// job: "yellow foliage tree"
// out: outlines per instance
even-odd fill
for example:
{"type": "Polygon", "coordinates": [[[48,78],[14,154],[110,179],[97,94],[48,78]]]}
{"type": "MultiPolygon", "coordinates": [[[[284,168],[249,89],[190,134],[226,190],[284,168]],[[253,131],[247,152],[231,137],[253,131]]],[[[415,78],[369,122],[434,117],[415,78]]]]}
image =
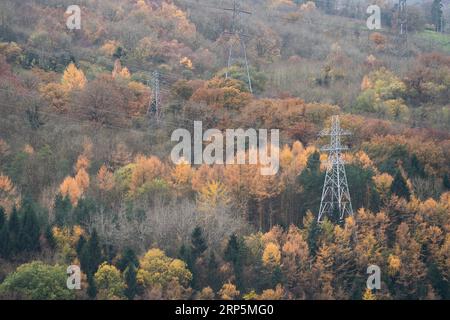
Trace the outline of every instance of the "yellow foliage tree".
{"type": "Polygon", "coordinates": [[[157,157],[152,157],[148,158],[143,156],[139,156],[136,161],[135,166],[132,173],[130,186],[130,190],[132,195],[136,195],[141,187],[148,183],[153,182],[157,178],[161,178],[164,176],[166,169],[165,167],[157,157]]]}
{"type": "Polygon", "coordinates": [[[288,145],[285,145],[282,149],[280,153],[280,167],[283,169],[288,168],[294,158],[293,152],[291,150],[288,145]]]}
{"type": "Polygon", "coordinates": [[[376,167],[374,166],[373,162],[367,154],[363,151],[358,151],[355,155],[353,161],[356,164],[365,169],[367,169],[371,168],[375,171],[377,171],[376,167]]]}
{"type": "Polygon", "coordinates": [[[299,141],[295,141],[292,146],[292,152],[295,157],[296,157],[301,154],[304,150],[304,148],[303,144],[299,141]]]}
{"type": "Polygon", "coordinates": [[[114,40],[107,40],[100,49],[100,52],[104,54],[112,57],[120,45],[120,43],[114,40]]]}
{"type": "Polygon", "coordinates": [[[388,270],[390,275],[394,275],[399,272],[399,271],[401,267],[401,262],[400,258],[392,254],[388,257],[388,270]]]}
{"type": "Polygon", "coordinates": [[[81,168],[77,173],[75,177],[75,180],[82,194],[83,193],[88,189],[90,183],[90,179],[88,174],[86,170],[83,168],[81,168]]]}
{"type": "Polygon", "coordinates": [[[251,99],[251,94],[245,91],[246,90],[243,83],[237,80],[231,79],[224,79],[216,77],[204,83],[202,87],[195,91],[191,99],[196,102],[204,102],[210,107],[216,109],[222,109],[222,108],[234,110],[244,107],[251,99]]]}
{"type": "Polygon", "coordinates": [[[215,296],[215,294],[212,288],[208,287],[204,288],[197,294],[197,300],[214,300],[215,296]]]}
{"type": "Polygon", "coordinates": [[[286,237],[286,241],[282,247],[282,262],[281,267],[286,280],[285,285],[288,291],[294,294],[299,298],[306,298],[307,283],[311,280],[310,265],[311,259],[309,255],[309,248],[300,231],[296,226],[291,226],[286,237]]]}
{"type": "Polygon", "coordinates": [[[82,194],[82,191],[79,186],[75,178],[71,177],[67,177],[62,183],[60,186],[60,189],[61,195],[65,197],[68,196],[72,204],[72,205],[76,205],[82,194]]]}
{"type": "Polygon", "coordinates": [[[85,154],[89,154],[90,144],[85,144],[85,149],[83,154],[79,156],[76,163],[74,167],[76,171],[75,177],[67,176],[60,186],[60,191],[61,195],[65,197],[68,196],[72,204],[73,205],[77,205],[78,201],[82,196],[84,192],[86,192],[89,187],[90,183],[90,179],[89,175],[87,171],[90,165],[90,161],[85,154]]]}
{"type": "Polygon", "coordinates": [[[225,207],[229,205],[231,201],[231,199],[226,188],[222,183],[217,181],[213,181],[203,188],[198,194],[197,201],[197,205],[200,212],[205,213],[209,213],[214,212],[214,209],[222,207],[225,207]]]}
{"type": "Polygon", "coordinates": [[[280,265],[281,257],[281,255],[280,250],[278,245],[272,242],[271,242],[266,245],[266,246],[263,253],[262,260],[264,265],[272,268],[280,265]]]}
{"type": "Polygon", "coordinates": [[[137,276],[137,281],[146,288],[150,288],[158,285],[162,287],[163,289],[167,287],[171,281],[175,280],[182,286],[187,286],[192,277],[191,273],[184,262],[178,259],[174,259],[167,257],[163,251],[159,249],[150,249],[140,260],[140,267],[137,276]]]}
{"type": "Polygon", "coordinates": [[[128,88],[132,96],[132,98],[128,103],[127,113],[133,116],[138,116],[143,115],[146,113],[148,106],[148,102],[150,99],[150,91],[148,87],[143,84],[139,82],[133,81],[128,82],[128,88]]]}
{"type": "Polygon", "coordinates": [[[114,266],[110,265],[105,262],[98,269],[94,276],[96,287],[98,291],[97,298],[101,300],[119,300],[124,298],[124,292],[126,285],[123,279],[120,271],[114,266]]]}
{"type": "Polygon", "coordinates": [[[392,176],[387,173],[384,173],[373,177],[373,180],[375,184],[376,188],[378,192],[381,196],[382,198],[386,199],[389,192],[394,179],[392,176]]]}
{"type": "Polygon", "coordinates": [[[366,74],[363,78],[361,85],[361,90],[364,91],[369,89],[372,88],[372,83],[367,75],[366,74]]]}
{"type": "Polygon", "coordinates": [[[68,91],[77,90],[82,90],[85,86],[87,82],[86,78],[82,70],[79,70],[72,62],[66,69],[64,72],[62,79],[62,83],[64,90],[68,91]]]}
{"type": "Polygon", "coordinates": [[[264,290],[261,295],[260,295],[255,299],[260,300],[280,300],[282,299],[284,295],[284,290],[283,288],[280,284],[276,286],[275,290],[272,289],[264,290]]]}
{"type": "Polygon", "coordinates": [[[193,171],[191,165],[186,161],[182,161],[176,165],[173,169],[171,173],[171,180],[177,192],[182,195],[187,193],[191,188],[191,180],[193,175],[193,171]]]}
{"type": "Polygon", "coordinates": [[[192,181],[192,189],[197,192],[199,192],[206,187],[210,183],[214,181],[218,181],[223,175],[223,166],[209,166],[205,164],[197,169],[193,174],[192,181]]]}
{"type": "Polygon", "coordinates": [[[56,243],[57,251],[57,256],[58,260],[62,263],[79,264],[79,261],[77,261],[77,254],[75,249],[80,237],[85,235],[85,231],[79,226],[74,226],[71,228],[67,227],[61,228],[57,227],[53,227],[52,232],[54,238],[56,243]]]}
{"type": "Polygon", "coordinates": [[[23,152],[29,155],[33,155],[34,153],[34,149],[31,145],[27,144],[26,144],[23,149],[23,152]]]}
{"type": "Polygon", "coordinates": [[[331,247],[323,243],[317,254],[317,258],[313,266],[313,271],[318,283],[314,283],[314,285],[317,285],[317,298],[324,300],[330,300],[334,298],[334,290],[332,284],[334,277],[332,268],[334,262],[334,258],[331,247]]]}
{"type": "Polygon", "coordinates": [[[109,171],[105,165],[102,165],[98,173],[96,178],[97,180],[97,185],[100,190],[105,191],[109,191],[113,189],[115,185],[114,174],[110,171],[109,171]]]}
{"type": "Polygon", "coordinates": [[[61,113],[67,111],[68,101],[69,103],[69,98],[67,92],[62,84],[52,82],[41,87],[39,91],[41,95],[51,108],[55,111],[61,113]]]}
{"type": "Polygon", "coordinates": [[[366,290],[363,296],[363,300],[377,300],[375,295],[373,294],[371,289],[366,289],[366,290]]]}
{"type": "Polygon", "coordinates": [[[194,69],[193,68],[193,64],[191,60],[187,57],[183,57],[180,61],[180,64],[184,66],[186,68],[190,70],[194,69]]]}
{"type": "Polygon", "coordinates": [[[240,295],[240,291],[237,290],[235,285],[230,283],[225,283],[219,292],[218,294],[220,295],[221,299],[226,300],[234,300],[240,295]]]}
{"type": "Polygon", "coordinates": [[[86,156],[82,155],[80,155],[77,160],[75,167],[76,172],[78,172],[83,169],[86,170],[88,169],[90,165],[90,161],[89,160],[86,156]]]}

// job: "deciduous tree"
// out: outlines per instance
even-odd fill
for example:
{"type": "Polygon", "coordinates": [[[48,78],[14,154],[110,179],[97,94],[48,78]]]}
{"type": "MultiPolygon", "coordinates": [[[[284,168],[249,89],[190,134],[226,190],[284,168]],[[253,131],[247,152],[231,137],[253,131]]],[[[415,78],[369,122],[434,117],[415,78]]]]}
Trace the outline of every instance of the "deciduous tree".
{"type": "Polygon", "coordinates": [[[75,294],[74,291],[68,289],[66,285],[67,279],[66,268],[58,265],[54,266],[47,265],[39,261],[35,261],[35,262],[24,264],[18,267],[16,271],[7,276],[3,283],[0,286],[0,296],[9,299],[21,299],[44,300],[70,300],[75,298],[75,294]]]}
{"type": "Polygon", "coordinates": [[[87,81],[85,76],[82,70],[80,70],[74,65],[76,64],[71,63],[66,69],[62,78],[61,82],[63,86],[63,88],[67,91],[78,90],[82,90],[85,86],[87,81]]]}
{"type": "Polygon", "coordinates": [[[119,270],[113,266],[106,263],[103,263],[98,269],[94,276],[96,287],[98,291],[97,295],[98,299],[105,300],[116,300],[125,298],[124,292],[126,285],[119,270]]]}

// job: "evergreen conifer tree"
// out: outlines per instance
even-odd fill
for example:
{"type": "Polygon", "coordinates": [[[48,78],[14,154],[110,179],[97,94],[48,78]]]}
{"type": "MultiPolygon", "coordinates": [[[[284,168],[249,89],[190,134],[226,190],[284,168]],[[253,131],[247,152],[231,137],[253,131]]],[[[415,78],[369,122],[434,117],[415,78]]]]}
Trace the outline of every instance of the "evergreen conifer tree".
{"type": "Polygon", "coordinates": [[[411,196],[407,183],[400,170],[397,170],[397,172],[394,178],[391,188],[391,193],[397,195],[398,197],[403,198],[409,201],[411,196]]]}
{"type": "Polygon", "coordinates": [[[54,249],[56,246],[56,238],[55,240],[53,233],[52,228],[49,224],[46,228],[45,235],[45,239],[46,239],[48,244],[50,248],[54,249]]]}
{"type": "Polygon", "coordinates": [[[209,256],[207,268],[208,272],[208,283],[211,288],[215,291],[216,291],[220,290],[221,286],[219,275],[218,271],[219,265],[216,259],[215,255],[213,251],[211,251],[209,256]]]}
{"type": "Polygon", "coordinates": [[[72,205],[70,200],[68,196],[64,197],[60,194],[58,194],[55,199],[54,207],[55,221],[56,225],[60,227],[64,226],[65,225],[69,225],[71,222],[71,217],[72,205]]]}
{"type": "Polygon", "coordinates": [[[7,221],[5,212],[3,207],[0,207],[0,229],[5,225],[7,221]]]}
{"type": "Polygon", "coordinates": [[[39,223],[33,203],[28,199],[27,199],[22,203],[20,224],[21,224],[18,240],[20,249],[26,252],[34,252],[40,250],[40,244],[39,240],[40,236],[40,230],[39,223]]]}
{"type": "Polygon", "coordinates": [[[199,257],[206,251],[208,247],[204,238],[202,230],[200,227],[196,227],[193,232],[191,236],[191,251],[194,261],[199,257]]]}
{"type": "Polygon", "coordinates": [[[13,207],[13,209],[9,219],[8,225],[9,241],[10,245],[9,246],[10,254],[15,254],[20,251],[19,245],[18,238],[19,240],[20,226],[19,215],[16,207],[13,207]]]}
{"type": "Polygon", "coordinates": [[[137,293],[137,282],[136,277],[137,273],[137,269],[133,263],[134,262],[130,262],[128,266],[125,270],[124,273],[124,277],[127,287],[125,290],[125,295],[129,300],[133,300],[137,293]]]}
{"type": "Polygon", "coordinates": [[[11,244],[10,240],[9,227],[7,223],[5,223],[1,229],[0,227],[0,257],[6,259],[10,258],[11,248],[11,244]]]}
{"type": "Polygon", "coordinates": [[[134,251],[130,248],[126,248],[122,256],[118,261],[117,264],[117,268],[122,272],[123,272],[131,265],[132,265],[136,268],[140,267],[139,266],[139,261],[137,256],[134,251]]]}
{"type": "Polygon", "coordinates": [[[236,284],[239,289],[241,289],[243,285],[242,277],[243,269],[243,261],[241,251],[241,245],[237,236],[234,233],[230,238],[224,254],[225,260],[232,263],[235,275],[236,280],[236,284]]]}

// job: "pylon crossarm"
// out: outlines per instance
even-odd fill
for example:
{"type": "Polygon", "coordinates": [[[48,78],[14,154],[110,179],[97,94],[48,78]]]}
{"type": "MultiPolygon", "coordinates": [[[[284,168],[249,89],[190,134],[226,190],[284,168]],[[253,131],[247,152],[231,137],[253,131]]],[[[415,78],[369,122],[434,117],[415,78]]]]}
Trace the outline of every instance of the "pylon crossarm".
{"type": "Polygon", "coordinates": [[[337,146],[330,146],[330,145],[321,148],[321,151],[326,152],[332,152],[345,151],[349,150],[349,148],[345,146],[341,146],[335,147],[337,146]]]}
{"type": "Polygon", "coordinates": [[[337,132],[332,131],[328,130],[324,130],[319,133],[319,136],[323,137],[328,136],[350,136],[353,134],[349,131],[343,130],[340,130],[337,132]]]}

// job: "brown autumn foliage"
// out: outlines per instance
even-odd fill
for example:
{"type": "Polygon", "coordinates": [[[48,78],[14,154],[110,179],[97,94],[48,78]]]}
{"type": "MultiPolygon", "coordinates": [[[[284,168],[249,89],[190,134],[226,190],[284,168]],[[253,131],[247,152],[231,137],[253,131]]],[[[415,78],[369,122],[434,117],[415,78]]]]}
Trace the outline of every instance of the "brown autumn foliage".
{"type": "Polygon", "coordinates": [[[97,184],[99,189],[103,191],[110,191],[114,188],[115,184],[114,176],[112,172],[104,165],[102,165],[98,172],[96,179],[97,179],[97,184]]]}
{"type": "Polygon", "coordinates": [[[156,179],[161,177],[166,173],[166,168],[164,164],[156,157],[152,157],[138,156],[135,163],[136,165],[133,170],[131,178],[130,188],[131,194],[137,194],[139,191],[139,189],[147,184],[152,182],[156,179]]]}
{"type": "Polygon", "coordinates": [[[247,92],[242,82],[232,79],[213,78],[212,80],[205,82],[203,86],[195,91],[191,98],[192,101],[200,103],[203,102],[209,107],[216,109],[224,108],[231,111],[234,110],[238,110],[245,106],[251,100],[251,95],[247,92]]]}

